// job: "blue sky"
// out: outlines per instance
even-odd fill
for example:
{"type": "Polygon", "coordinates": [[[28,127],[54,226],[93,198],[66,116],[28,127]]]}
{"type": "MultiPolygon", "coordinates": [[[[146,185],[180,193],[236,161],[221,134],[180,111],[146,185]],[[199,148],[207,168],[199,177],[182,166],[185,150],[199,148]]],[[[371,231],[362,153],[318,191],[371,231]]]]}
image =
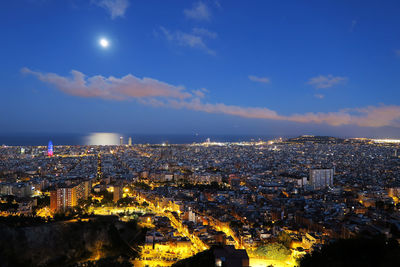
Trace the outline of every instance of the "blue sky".
{"type": "Polygon", "coordinates": [[[200,1],[68,0],[3,0],[0,5],[0,31],[2,35],[0,46],[0,113],[0,133],[47,132],[81,133],[99,131],[134,133],[263,134],[272,135],[320,134],[348,136],[400,137],[400,1],[237,1],[219,0],[200,1]],[[110,45],[106,48],[99,46],[100,38],[106,38],[110,45]]]}

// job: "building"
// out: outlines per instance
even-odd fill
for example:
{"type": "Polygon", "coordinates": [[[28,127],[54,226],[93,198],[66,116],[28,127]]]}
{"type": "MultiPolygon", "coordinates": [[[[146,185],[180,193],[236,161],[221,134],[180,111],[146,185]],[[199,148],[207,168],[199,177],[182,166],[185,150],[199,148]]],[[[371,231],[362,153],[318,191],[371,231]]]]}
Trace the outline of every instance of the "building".
{"type": "Polygon", "coordinates": [[[78,184],[63,186],[51,191],[50,192],[50,208],[52,211],[63,210],[73,207],[77,205],[80,199],[88,199],[91,189],[92,185],[90,180],[86,180],[78,184]]]}
{"type": "Polygon", "coordinates": [[[73,207],[77,205],[77,188],[74,186],[65,186],[67,187],[63,187],[57,188],[57,189],[50,192],[50,208],[52,211],[63,210],[73,207]]]}
{"type": "Polygon", "coordinates": [[[49,141],[48,145],[48,149],[47,154],[49,157],[53,156],[53,145],[52,141],[49,141]]]}
{"type": "Polygon", "coordinates": [[[120,140],[120,145],[123,145],[123,137],[121,135],[120,140]]]}
{"type": "Polygon", "coordinates": [[[333,178],[334,170],[332,169],[311,169],[310,171],[309,178],[309,182],[312,188],[315,189],[320,189],[333,186],[333,178]]]}
{"type": "Polygon", "coordinates": [[[12,195],[19,197],[31,197],[32,193],[33,193],[32,189],[32,185],[29,183],[17,183],[19,184],[14,184],[12,190],[12,195]]]}
{"type": "Polygon", "coordinates": [[[131,146],[132,146],[132,139],[130,136],[128,140],[128,145],[131,146]]]}
{"type": "Polygon", "coordinates": [[[91,181],[89,180],[87,180],[82,182],[75,187],[76,189],[77,200],[83,199],[86,200],[88,199],[91,189],[91,181]]]}
{"type": "Polygon", "coordinates": [[[114,186],[113,193],[113,201],[116,202],[120,199],[121,199],[123,194],[123,190],[122,186],[114,186]]]}
{"type": "Polygon", "coordinates": [[[13,195],[13,185],[9,183],[0,183],[0,195],[13,195]]]}

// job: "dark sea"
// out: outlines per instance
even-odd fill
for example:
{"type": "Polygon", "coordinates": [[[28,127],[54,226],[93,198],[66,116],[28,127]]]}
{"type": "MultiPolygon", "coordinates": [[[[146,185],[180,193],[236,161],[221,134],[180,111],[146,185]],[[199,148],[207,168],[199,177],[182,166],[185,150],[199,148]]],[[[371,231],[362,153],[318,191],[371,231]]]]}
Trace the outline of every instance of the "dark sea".
{"type": "Polygon", "coordinates": [[[22,134],[0,134],[0,145],[15,146],[46,146],[51,139],[54,146],[61,145],[118,145],[120,142],[120,138],[122,137],[123,144],[127,144],[130,136],[132,140],[132,144],[160,144],[168,142],[170,144],[188,144],[205,142],[209,138],[211,142],[230,142],[268,140],[275,138],[274,136],[262,135],[215,135],[165,134],[166,135],[158,134],[132,134],[108,133],[69,134],[22,134]]]}

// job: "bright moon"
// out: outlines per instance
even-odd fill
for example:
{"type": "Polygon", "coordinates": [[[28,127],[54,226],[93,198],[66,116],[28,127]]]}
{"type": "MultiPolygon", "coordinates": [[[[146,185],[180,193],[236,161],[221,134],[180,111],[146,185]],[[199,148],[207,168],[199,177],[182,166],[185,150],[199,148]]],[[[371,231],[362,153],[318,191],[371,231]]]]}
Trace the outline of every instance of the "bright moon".
{"type": "Polygon", "coordinates": [[[109,41],[103,38],[100,40],[100,45],[104,48],[108,47],[109,45],[109,41]]]}

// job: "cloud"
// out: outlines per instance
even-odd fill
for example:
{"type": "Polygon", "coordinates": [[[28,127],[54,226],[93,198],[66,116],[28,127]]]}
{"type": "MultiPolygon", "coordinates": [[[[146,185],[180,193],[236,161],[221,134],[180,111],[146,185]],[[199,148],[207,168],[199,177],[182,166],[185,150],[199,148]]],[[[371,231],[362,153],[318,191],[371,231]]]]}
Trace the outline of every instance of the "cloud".
{"type": "Polygon", "coordinates": [[[126,11],[129,6],[129,0],[95,0],[92,2],[110,12],[111,18],[114,19],[118,17],[123,17],[126,11]]]}
{"type": "Polygon", "coordinates": [[[347,81],[349,79],[346,77],[334,76],[330,74],[328,75],[322,75],[315,77],[311,78],[307,83],[315,87],[316,89],[329,88],[333,86],[347,81]]]}
{"type": "Polygon", "coordinates": [[[313,112],[302,114],[295,114],[287,116],[279,115],[277,112],[267,108],[253,107],[244,107],[232,105],[228,105],[221,103],[214,104],[201,102],[199,99],[193,99],[189,101],[178,101],[174,100],[162,105],[179,109],[183,108],[210,113],[214,113],[225,114],[247,118],[266,119],[303,123],[326,124],[334,126],[349,125],[354,125],[368,127],[380,127],[387,126],[400,127],[400,106],[380,106],[378,107],[372,106],[360,109],[347,109],[334,112],[323,113],[319,112],[315,113],[313,112]]]}
{"type": "Polygon", "coordinates": [[[217,37],[216,33],[211,32],[205,29],[194,28],[191,33],[187,33],[179,31],[172,32],[161,26],[160,29],[161,32],[168,41],[173,42],[180,46],[184,46],[199,49],[211,55],[215,55],[217,53],[208,47],[205,42],[205,38],[215,38],[217,37]]]}
{"type": "Polygon", "coordinates": [[[314,96],[317,98],[322,99],[325,97],[323,94],[315,94],[314,96]]]}
{"type": "Polygon", "coordinates": [[[193,28],[192,32],[197,35],[204,36],[212,39],[216,39],[218,37],[217,33],[213,32],[210,31],[204,28],[193,28]]]}
{"type": "Polygon", "coordinates": [[[400,57],[400,49],[396,50],[395,49],[395,54],[400,57]]]}
{"type": "Polygon", "coordinates": [[[359,108],[354,110],[360,114],[364,114],[366,116],[358,117],[357,120],[357,124],[361,126],[380,127],[385,126],[389,126],[400,127],[400,106],[386,106],[382,105],[378,107],[374,106],[370,106],[365,108],[359,108]]]}
{"type": "Polygon", "coordinates": [[[27,68],[20,70],[24,73],[33,75],[43,82],[50,84],[67,94],[83,97],[96,97],[106,99],[125,100],[131,98],[155,98],[159,97],[166,98],[171,98],[184,99],[192,96],[193,95],[185,91],[184,87],[176,86],[150,78],[139,78],[129,74],[121,78],[117,78],[112,76],[106,77],[99,75],[87,77],[81,72],[74,70],[71,71],[71,77],[64,77],[54,73],[44,73],[33,71],[27,68]]]}
{"type": "Polygon", "coordinates": [[[204,102],[203,98],[208,91],[206,89],[194,90],[190,94],[183,86],[176,86],[150,78],[138,78],[131,74],[118,78],[111,76],[107,78],[100,75],[90,77],[86,77],[83,73],[75,70],[71,71],[72,76],[66,77],[53,73],[43,73],[31,70],[25,67],[20,71],[34,76],[43,82],[51,85],[63,92],[67,94],[82,97],[121,100],[135,99],[143,104],[158,107],[167,107],[177,109],[185,109],[217,114],[224,114],[248,118],[287,121],[302,123],[327,124],[335,126],[344,125],[353,125],[371,127],[377,127],[390,126],[400,128],[400,106],[390,105],[370,106],[362,108],[343,109],[336,112],[311,112],[302,114],[282,115],[275,111],[265,107],[245,107],[234,105],[229,105],[222,103],[210,103],[204,102]]]}
{"type": "Polygon", "coordinates": [[[184,15],[188,18],[201,21],[209,21],[211,17],[211,13],[207,5],[200,1],[194,4],[193,5],[191,9],[184,9],[184,15]]]}
{"type": "Polygon", "coordinates": [[[206,93],[209,91],[204,88],[203,88],[199,90],[194,90],[192,91],[193,95],[198,97],[199,98],[204,98],[206,93]]]}
{"type": "Polygon", "coordinates": [[[250,75],[248,76],[249,80],[250,80],[254,82],[265,83],[265,84],[270,83],[270,79],[266,77],[259,77],[252,75],[250,75]]]}

